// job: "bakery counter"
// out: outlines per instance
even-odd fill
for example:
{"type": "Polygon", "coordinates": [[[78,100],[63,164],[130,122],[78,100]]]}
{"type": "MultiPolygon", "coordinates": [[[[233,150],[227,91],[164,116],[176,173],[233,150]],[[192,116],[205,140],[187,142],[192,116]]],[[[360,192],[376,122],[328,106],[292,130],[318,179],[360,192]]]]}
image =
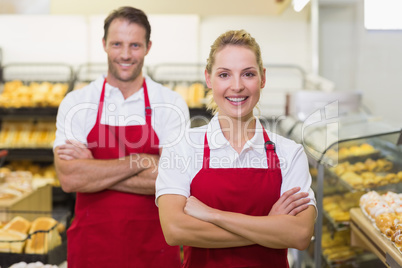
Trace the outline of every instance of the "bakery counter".
{"type": "Polygon", "coordinates": [[[351,231],[351,245],[363,248],[368,250],[374,253],[387,267],[396,268],[402,267],[402,255],[400,251],[395,247],[389,239],[382,235],[380,231],[376,229],[372,222],[364,215],[360,208],[354,208],[350,210],[350,215],[351,219],[350,223],[351,231]]]}

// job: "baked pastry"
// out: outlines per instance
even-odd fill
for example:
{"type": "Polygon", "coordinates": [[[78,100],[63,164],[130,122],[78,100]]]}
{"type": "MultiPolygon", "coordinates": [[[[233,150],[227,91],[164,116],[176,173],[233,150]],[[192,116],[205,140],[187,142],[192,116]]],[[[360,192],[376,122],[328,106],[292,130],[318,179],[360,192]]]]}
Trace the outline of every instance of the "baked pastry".
{"type": "Polygon", "coordinates": [[[359,175],[353,172],[349,171],[347,171],[341,176],[341,180],[342,179],[352,186],[352,187],[357,188],[361,188],[363,185],[363,178],[359,175]]]}

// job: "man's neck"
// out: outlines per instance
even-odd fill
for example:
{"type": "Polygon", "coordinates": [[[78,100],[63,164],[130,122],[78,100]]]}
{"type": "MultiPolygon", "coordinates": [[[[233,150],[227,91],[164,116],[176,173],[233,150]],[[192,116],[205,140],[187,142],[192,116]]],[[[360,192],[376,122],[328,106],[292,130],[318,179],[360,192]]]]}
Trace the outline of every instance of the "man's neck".
{"type": "Polygon", "coordinates": [[[143,84],[144,78],[141,73],[135,80],[129,81],[123,81],[113,78],[109,75],[107,76],[107,80],[108,84],[119,89],[123,95],[124,99],[126,99],[141,89],[141,88],[143,84]]]}

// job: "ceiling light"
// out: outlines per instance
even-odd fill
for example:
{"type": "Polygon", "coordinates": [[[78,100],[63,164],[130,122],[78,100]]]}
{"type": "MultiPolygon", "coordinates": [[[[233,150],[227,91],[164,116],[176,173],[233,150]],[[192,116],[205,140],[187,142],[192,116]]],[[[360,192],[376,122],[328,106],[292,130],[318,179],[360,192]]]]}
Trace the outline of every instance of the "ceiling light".
{"type": "Polygon", "coordinates": [[[296,12],[300,12],[309,2],[311,0],[293,0],[292,2],[293,8],[296,12]]]}

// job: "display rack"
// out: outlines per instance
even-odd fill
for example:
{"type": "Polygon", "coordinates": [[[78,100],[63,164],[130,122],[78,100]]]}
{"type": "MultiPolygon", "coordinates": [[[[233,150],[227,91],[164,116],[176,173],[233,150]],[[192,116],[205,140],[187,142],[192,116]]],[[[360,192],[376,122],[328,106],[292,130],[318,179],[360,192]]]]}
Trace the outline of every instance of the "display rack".
{"type": "Polygon", "coordinates": [[[196,82],[205,83],[204,71],[205,69],[205,64],[197,63],[162,63],[153,66],[149,68],[149,71],[148,75],[154,80],[160,83],[165,84],[172,84],[174,85],[178,83],[185,82],[192,83],[196,82]]]}
{"type": "MultiPolygon", "coordinates": [[[[73,69],[70,65],[61,63],[11,63],[3,66],[3,71],[0,83],[4,83],[16,80],[20,81],[24,84],[28,84],[33,82],[42,83],[40,82],[59,83],[63,83],[68,85],[67,92],[71,91],[73,86],[73,80],[74,76],[73,69]]],[[[0,107],[0,124],[5,120],[25,120],[28,118],[36,122],[47,121],[54,121],[57,114],[58,107],[50,107],[0,107]]],[[[29,160],[51,162],[53,161],[53,153],[52,148],[1,148],[8,150],[7,160],[29,160]]]]}
{"type": "Polygon", "coordinates": [[[77,83],[81,82],[88,83],[97,79],[99,76],[108,74],[107,73],[108,67],[107,63],[103,63],[97,62],[99,63],[86,63],[79,65],[76,71],[75,72],[74,80],[74,84],[77,83]]]}
{"type": "MultiPolygon", "coordinates": [[[[0,83],[4,83],[15,80],[21,81],[25,84],[33,82],[68,83],[68,88],[67,92],[71,91],[73,87],[73,80],[74,76],[73,69],[70,65],[59,63],[12,63],[2,66],[2,74],[0,83]]],[[[6,117],[33,117],[33,116],[41,118],[46,117],[55,117],[57,114],[57,107],[30,107],[8,108],[0,107],[0,119],[6,117]]]]}
{"type": "MultiPolygon", "coordinates": [[[[400,167],[400,163],[397,163],[401,157],[401,152],[396,148],[400,139],[401,133],[400,129],[379,121],[371,121],[363,119],[352,123],[340,120],[336,129],[332,129],[326,124],[320,124],[304,130],[303,140],[300,140],[300,136],[293,133],[293,138],[299,137],[299,141],[303,144],[311,165],[317,168],[318,172],[317,179],[316,197],[318,213],[315,230],[315,237],[321,237],[322,233],[323,215],[323,191],[324,180],[328,175],[328,169],[338,163],[338,159],[334,159],[326,155],[332,150],[338,151],[341,148],[365,143],[369,143],[375,148],[380,150],[383,157],[390,159],[400,167]]],[[[315,242],[314,257],[315,267],[320,267],[321,261],[321,241],[317,238],[315,242]]],[[[364,154],[361,159],[365,159],[364,154]]]]}
{"type": "MultiPolygon", "coordinates": [[[[192,84],[196,83],[200,83],[206,87],[205,82],[204,69],[205,71],[205,64],[199,63],[161,63],[148,68],[148,74],[153,80],[158,82],[172,89],[179,85],[184,85],[188,87],[192,84]]],[[[206,111],[205,104],[200,107],[195,108],[191,107],[189,109],[190,114],[190,118],[192,121],[192,126],[196,126],[204,124],[213,116],[207,109],[206,111]]]]}
{"type": "Polygon", "coordinates": [[[60,82],[69,83],[69,90],[71,90],[73,85],[73,80],[74,76],[73,69],[70,65],[61,63],[10,63],[3,66],[3,76],[1,82],[3,83],[9,81],[16,80],[20,80],[26,83],[33,82],[41,82],[45,81],[49,82],[54,83],[60,82]]]}

